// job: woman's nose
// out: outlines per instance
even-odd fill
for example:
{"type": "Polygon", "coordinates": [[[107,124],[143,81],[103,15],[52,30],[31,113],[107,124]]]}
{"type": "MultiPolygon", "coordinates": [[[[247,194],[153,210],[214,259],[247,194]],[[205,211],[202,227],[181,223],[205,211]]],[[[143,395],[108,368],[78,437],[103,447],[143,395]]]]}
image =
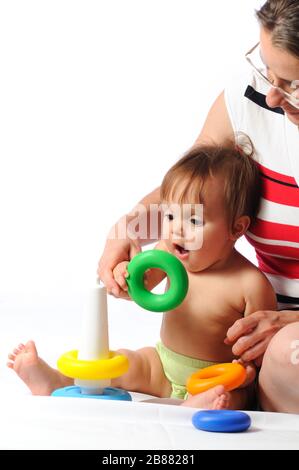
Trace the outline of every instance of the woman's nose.
{"type": "Polygon", "coordinates": [[[283,95],[277,89],[273,88],[271,88],[268,93],[266,97],[266,102],[269,107],[272,108],[280,107],[284,99],[283,95]]]}

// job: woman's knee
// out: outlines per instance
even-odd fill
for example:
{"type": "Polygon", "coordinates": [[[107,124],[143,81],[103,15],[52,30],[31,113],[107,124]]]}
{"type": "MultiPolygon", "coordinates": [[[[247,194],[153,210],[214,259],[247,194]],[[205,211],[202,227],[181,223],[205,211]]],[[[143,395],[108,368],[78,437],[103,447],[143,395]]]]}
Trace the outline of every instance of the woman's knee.
{"type": "Polygon", "coordinates": [[[277,366],[284,366],[297,363],[299,364],[299,322],[289,324],[280,330],[272,339],[265,353],[264,358],[263,364],[269,362],[277,366]]]}
{"type": "Polygon", "coordinates": [[[259,377],[259,395],[262,408],[266,411],[293,412],[298,414],[299,410],[298,388],[299,384],[299,323],[292,323],[281,329],[272,339],[265,353],[259,377]]]}

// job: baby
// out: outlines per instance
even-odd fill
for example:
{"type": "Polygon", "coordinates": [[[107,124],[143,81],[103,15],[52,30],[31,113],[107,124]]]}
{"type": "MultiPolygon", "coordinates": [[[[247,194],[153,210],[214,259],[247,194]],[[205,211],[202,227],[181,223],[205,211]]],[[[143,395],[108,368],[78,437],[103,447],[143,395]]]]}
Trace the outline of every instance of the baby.
{"type": "MultiPolygon", "coordinates": [[[[226,332],[235,321],[258,310],[276,310],[276,297],[270,284],[263,274],[234,248],[236,240],[245,233],[258,211],[260,195],[260,182],[258,169],[251,157],[234,147],[201,146],[193,149],[177,162],[165,175],[161,188],[161,197],[163,213],[163,238],[155,248],[173,253],[183,264],[189,277],[189,290],[182,304],[171,311],[164,313],[160,334],[161,340],[156,347],[148,347],[135,351],[119,350],[128,357],[130,366],[126,374],[112,381],[112,386],[165,398],[183,399],[183,406],[216,409],[240,409],[248,407],[255,375],[255,365],[245,364],[248,378],[241,388],[227,393],[222,384],[195,396],[188,396],[185,385],[188,377],[198,370],[216,363],[235,361],[230,345],[226,343],[226,332]]],[[[39,358],[34,344],[31,340],[25,345],[21,344],[9,356],[8,367],[13,368],[35,395],[47,395],[57,388],[72,384],[71,379],[66,378],[39,358]]],[[[146,285],[150,291],[165,278],[165,273],[151,268],[146,274],[146,285]]],[[[115,266],[114,275],[116,281],[125,293],[127,287],[125,278],[127,274],[127,261],[115,266]]]]}

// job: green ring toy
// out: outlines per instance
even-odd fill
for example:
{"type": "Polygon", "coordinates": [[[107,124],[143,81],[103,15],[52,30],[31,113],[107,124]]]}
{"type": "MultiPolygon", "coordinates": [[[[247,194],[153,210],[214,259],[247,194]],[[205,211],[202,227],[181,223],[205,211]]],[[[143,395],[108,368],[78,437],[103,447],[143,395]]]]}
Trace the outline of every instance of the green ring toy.
{"type": "Polygon", "coordinates": [[[182,263],[174,256],[167,252],[159,250],[148,250],[137,255],[132,259],[128,265],[127,270],[129,275],[126,279],[128,287],[128,291],[131,298],[140,306],[148,310],[158,312],[168,311],[173,309],[179,305],[184,299],[188,290],[188,277],[185,269],[182,263]],[[170,282],[170,288],[163,294],[154,294],[148,291],[144,285],[144,275],[145,271],[152,268],[158,268],[165,272],[170,282]]]}

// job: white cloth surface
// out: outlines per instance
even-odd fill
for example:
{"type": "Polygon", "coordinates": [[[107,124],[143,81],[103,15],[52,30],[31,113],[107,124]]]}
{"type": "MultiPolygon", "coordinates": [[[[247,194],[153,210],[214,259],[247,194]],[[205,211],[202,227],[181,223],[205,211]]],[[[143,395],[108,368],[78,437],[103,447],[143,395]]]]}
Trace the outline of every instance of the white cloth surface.
{"type": "MultiPolygon", "coordinates": [[[[55,366],[56,359],[62,352],[76,347],[80,332],[80,318],[84,296],[70,293],[58,295],[9,295],[0,297],[1,317],[2,326],[1,330],[0,405],[1,426],[0,431],[0,449],[7,449],[201,449],[299,449],[299,415],[258,412],[249,412],[252,419],[252,426],[247,432],[235,434],[211,433],[200,431],[194,428],[191,421],[192,416],[197,410],[173,405],[140,402],[151,397],[133,393],[133,402],[118,402],[89,399],[42,397],[31,396],[27,388],[14,372],[5,367],[7,354],[15,345],[30,338],[36,339],[41,357],[55,366]]],[[[111,349],[122,347],[136,348],[146,345],[154,345],[159,333],[160,315],[143,311],[132,303],[109,299],[109,324],[111,349]]]]}
{"type": "Polygon", "coordinates": [[[0,404],[1,420],[0,445],[1,449],[172,449],[299,449],[299,418],[294,415],[254,412],[249,413],[252,419],[252,426],[247,432],[235,434],[206,432],[195,429],[191,422],[192,415],[198,410],[178,406],[153,404],[137,402],[117,402],[88,399],[67,399],[63,398],[22,396],[9,405],[3,396],[0,404]]]}

